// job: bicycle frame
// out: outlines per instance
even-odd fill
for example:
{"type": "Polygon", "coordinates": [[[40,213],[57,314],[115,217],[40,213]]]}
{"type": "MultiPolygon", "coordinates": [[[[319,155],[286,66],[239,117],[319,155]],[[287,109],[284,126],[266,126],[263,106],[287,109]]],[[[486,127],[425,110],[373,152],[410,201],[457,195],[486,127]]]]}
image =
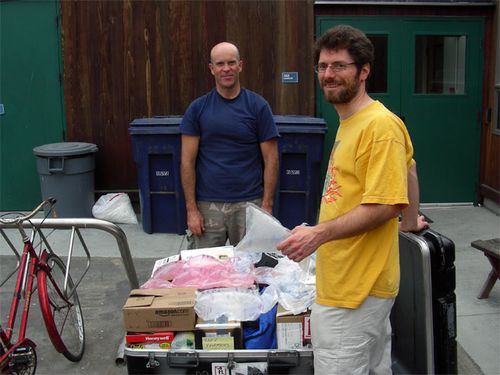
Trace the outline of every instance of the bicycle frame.
{"type": "Polygon", "coordinates": [[[45,236],[31,220],[46,204],[50,205],[50,212],[56,200],[52,198],[48,198],[28,214],[23,216],[10,213],[0,216],[0,233],[17,258],[17,264],[15,268],[6,279],[0,282],[0,286],[4,285],[8,279],[16,275],[14,291],[10,307],[7,325],[5,329],[0,325],[0,370],[4,373],[32,371],[36,369],[36,360],[35,343],[31,340],[26,338],[26,334],[31,303],[32,293],[38,289],[38,294],[42,316],[49,336],[55,349],[72,362],[79,362],[83,355],[85,342],[83,320],[76,288],[90,266],[90,254],[77,229],[72,227],[71,241],[66,268],[63,262],[52,250],[45,236]],[[80,239],[88,258],[87,265],[77,284],[74,284],[69,274],[75,232],[80,239]],[[17,229],[21,235],[23,244],[21,256],[3,230],[3,224],[17,229]],[[32,229],[31,240],[25,232],[24,227],[32,229]],[[40,237],[40,243],[34,243],[37,233],[40,237]],[[64,328],[69,321],[68,330],[64,328]],[[17,336],[13,337],[15,327],[17,336]],[[12,218],[5,218],[9,215],[15,216],[12,218]],[[72,341],[71,337],[76,337],[76,341],[72,341]],[[16,324],[18,317],[20,322],[16,324]]]}
{"type": "MultiPolygon", "coordinates": [[[[0,339],[6,350],[0,357],[0,368],[6,365],[6,362],[11,354],[19,347],[27,345],[36,347],[35,343],[26,337],[26,333],[33,289],[34,280],[37,276],[37,272],[41,269],[45,269],[48,277],[52,279],[50,270],[45,262],[47,250],[43,250],[39,257],[36,252],[31,241],[21,227],[20,229],[24,242],[23,251],[18,270],[13,298],[11,303],[9,317],[6,330],[4,330],[0,324],[0,339]],[[21,299],[23,299],[23,310],[22,310],[18,336],[16,342],[12,344],[14,327],[17,316],[18,310],[21,304],[21,299]]],[[[57,288],[57,293],[67,301],[64,293],[57,288]]],[[[56,347],[57,352],[63,352],[62,348],[56,347]]]]}
{"type": "Polygon", "coordinates": [[[36,346],[33,342],[25,337],[26,333],[29,312],[31,301],[34,280],[39,263],[39,258],[34,249],[31,242],[22,230],[24,246],[20,264],[18,271],[14,293],[11,304],[7,327],[5,332],[0,325],[0,339],[7,350],[0,356],[0,364],[4,366],[4,361],[8,359],[10,354],[19,347],[28,344],[36,346]],[[19,330],[19,334],[16,342],[12,344],[12,336],[17,313],[23,297],[24,301],[19,330]]]}

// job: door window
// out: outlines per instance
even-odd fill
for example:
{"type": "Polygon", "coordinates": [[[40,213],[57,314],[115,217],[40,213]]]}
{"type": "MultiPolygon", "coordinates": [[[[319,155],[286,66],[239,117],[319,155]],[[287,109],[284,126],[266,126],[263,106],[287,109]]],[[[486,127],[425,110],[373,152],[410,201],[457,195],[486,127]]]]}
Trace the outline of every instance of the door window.
{"type": "Polygon", "coordinates": [[[453,36],[425,35],[416,37],[415,50],[415,93],[420,94],[449,94],[453,95],[464,94],[465,80],[465,60],[466,36],[453,36]]]}
{"type": "Polygon", "coordinates": [[[374,46],[375,54],[375,59],[370,76],[367,82],[367,91],[370,93],[387,93],[388,89],[388,80],[387,76],[388,66],[388,35],[377,35],[367,34],[368,37],[374,46]]]}

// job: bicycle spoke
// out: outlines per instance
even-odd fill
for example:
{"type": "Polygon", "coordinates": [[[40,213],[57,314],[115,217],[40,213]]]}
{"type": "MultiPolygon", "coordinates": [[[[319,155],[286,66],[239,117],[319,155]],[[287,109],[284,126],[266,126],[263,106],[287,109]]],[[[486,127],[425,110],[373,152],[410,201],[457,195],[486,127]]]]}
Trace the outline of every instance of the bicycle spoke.
{"type": "Polygon", "coordinates": [[[40,299],[44,301],[41,305],[44,312],[44,317],[50,337],[55,346],[59,350],[71,361],[78,361],[83,354],[84,346],[84,327],[81,309],[76,291],[74,288],[71,278],[68,278],[68,289],[72,293],[68,293],[69,297],[65,297],[64,289],[65,273],[64,263],[59,258],[54,255],[47,256],[47,265],[50,266],[50,272],[43,270],[39,273],[40,279],[40,299]]]}

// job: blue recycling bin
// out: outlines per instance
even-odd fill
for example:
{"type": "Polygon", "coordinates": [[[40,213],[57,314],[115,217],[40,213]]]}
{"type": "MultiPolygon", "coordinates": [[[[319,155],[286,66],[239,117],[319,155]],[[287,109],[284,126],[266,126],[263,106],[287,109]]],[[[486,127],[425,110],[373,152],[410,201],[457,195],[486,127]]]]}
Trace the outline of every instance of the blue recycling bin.
{"type": "Polygon", "coordinates": [[[292,229],[296,226],[305,223],[312,225],[316,224],[318,219],[318,212],[321,199],[322,182],[321,170],[324,148],[324,141],[327,130],[326,121],[320,118],[305,116],[276,116],[274,118],[280,132],[279,146],[280,166],[279,179],[274,201],[273,214],[285,227],[292,229]]]}
{"type": "Polygon", "coordinates": [[[132,142],[133,157],[137,167],[140,203],[143,229],[145,233],[171,233],[184,234],[187,227],[186,222],[186,213],[184,197],[181,184],[180,167],[180,155],[181,143],[179,126],[182,120],[182,116],[159,116],[157,117],[136,119],[130,123],[129,132],[132,142]]]}
{"type": "MultiPolygon", "coordinates": [[[[187,227],[185,203],[182,189],[180,171],[180,156],[181,144],[179,127],[183,116],[157,116],[159,117],[136,119],[130,123],[129,132],[131,136],[134,161],[137,165],[139,192],[143,230],[147,233],[171,233],[184,234],[187,227]]],[[[321,195],[321,168],[324,138],[327,130],[325,119],[305,116],[273,116],[280,132],[279,147],[280,167],[278,184],[275,196],[273,213],[286,228],[292,228],[303,223],[316,224],[321,195]]]]}

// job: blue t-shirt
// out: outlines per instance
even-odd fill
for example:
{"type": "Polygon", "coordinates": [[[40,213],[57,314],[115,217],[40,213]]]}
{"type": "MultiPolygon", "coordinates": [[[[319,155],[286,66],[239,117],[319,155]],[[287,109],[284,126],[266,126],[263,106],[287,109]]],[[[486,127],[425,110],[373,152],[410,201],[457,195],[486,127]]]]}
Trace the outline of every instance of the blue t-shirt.
{"type": "Polygon", "coordinates": [[[249,90],[242,88],[236,98],[228,100],[219,95],[215,89],[193,101],[187,109],[180,126],[180,133],[200,137],[198,155],[196,165],[196,199],[200,201],[224,201],[233,202],[250,200],[262,197],[263,193],[263,163],[260,147],[260,143],[279,136],[269,104],[259,95],[249,90]]]}

